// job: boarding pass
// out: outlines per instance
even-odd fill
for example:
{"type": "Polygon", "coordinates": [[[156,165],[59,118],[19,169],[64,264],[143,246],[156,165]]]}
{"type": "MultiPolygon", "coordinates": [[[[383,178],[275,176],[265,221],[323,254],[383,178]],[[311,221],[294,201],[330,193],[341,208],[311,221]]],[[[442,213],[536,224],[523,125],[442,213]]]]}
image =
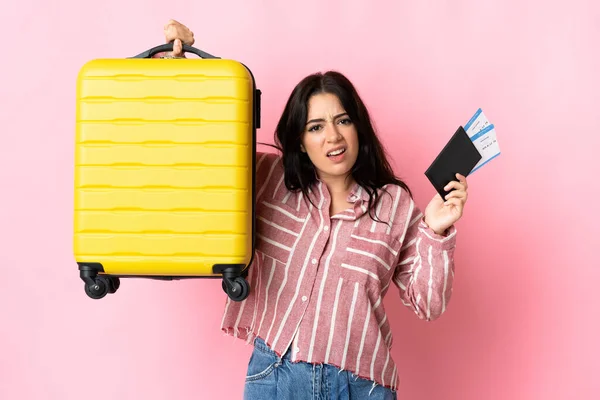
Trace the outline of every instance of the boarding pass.
{"type": "Polygon", "coordinates": [[[479,152],[482,156],[481,160],[474,167],[471,172],[471,174],[478,169],[500,155],[500,150],[496,135],[494,124],[491,124],[484,114],[480,107],[475,114],[471,118],[464,127],[467,134],[479,152]]]}

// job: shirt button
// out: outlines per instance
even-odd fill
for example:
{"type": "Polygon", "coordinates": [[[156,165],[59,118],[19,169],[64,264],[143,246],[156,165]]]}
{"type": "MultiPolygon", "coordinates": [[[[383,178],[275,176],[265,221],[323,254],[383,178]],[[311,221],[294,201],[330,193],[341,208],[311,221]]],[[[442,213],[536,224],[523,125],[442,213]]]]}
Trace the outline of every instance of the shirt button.
{"type": "Polygon", "coordinates": [[[300,351],[300,350],[297,346],[295,349],[296,354],[297,353],[301,352],[300,351]]]}
{"type": "Polygon", "coordinates": [[[302,299],[303,302],[306,302],[307,300],[307,296],[303,296],[302,299]]]}
{"type": "Polygon", "coordinates": [[[313,258],[312,261],[313,266],[315,264],[317,264],[317,260],[313,258]]]}
{"type": "Polygon", "coordinates": [[[329,230],[329,226],[325,226],[324,228],[324,232],[325,230],[326,232],[329,230]]]}

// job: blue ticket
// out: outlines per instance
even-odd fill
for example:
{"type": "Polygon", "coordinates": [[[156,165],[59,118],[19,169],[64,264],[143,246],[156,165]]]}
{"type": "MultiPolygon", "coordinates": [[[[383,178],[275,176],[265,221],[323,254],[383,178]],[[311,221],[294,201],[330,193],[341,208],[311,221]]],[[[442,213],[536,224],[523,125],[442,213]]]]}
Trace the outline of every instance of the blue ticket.
{"type": "Polygon", "coordinates": [[[501,154],[494,125],[487,119],[481,108],[474,114],[464,127],[467,134],[479,152],[482,156],[482,159],[476,165],[471,172],[472,173],[501,154]]]}

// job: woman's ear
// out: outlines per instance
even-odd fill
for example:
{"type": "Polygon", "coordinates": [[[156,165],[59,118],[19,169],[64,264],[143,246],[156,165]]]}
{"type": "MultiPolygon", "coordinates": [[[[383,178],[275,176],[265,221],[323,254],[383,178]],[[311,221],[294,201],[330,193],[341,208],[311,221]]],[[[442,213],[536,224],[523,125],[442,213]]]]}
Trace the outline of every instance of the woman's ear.
{"type": "Polygon", "coordinates": [[[306,151],[303,145],[301,144],[300,143],[300,148],[302,152],[306,153],[306,151]]]}

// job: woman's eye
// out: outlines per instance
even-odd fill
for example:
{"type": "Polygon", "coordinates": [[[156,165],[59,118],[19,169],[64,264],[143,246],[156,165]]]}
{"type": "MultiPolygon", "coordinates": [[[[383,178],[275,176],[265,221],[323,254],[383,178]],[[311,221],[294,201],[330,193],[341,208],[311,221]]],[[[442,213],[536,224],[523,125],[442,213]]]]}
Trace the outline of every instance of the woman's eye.
{"type": "Polygon", "coordinates": [[[349,118],[345,118],[341,120],[340,119],[340,123],[344,125],[347,125],[351,123],[351,120],[349,118]]]}
{"type": "Polygon", "coordinates": [[[321,126],[319,125],[314,125],[310,127],[309,127],[308,131],[311,132],[315,132],[321,129],[321,126]]]}

